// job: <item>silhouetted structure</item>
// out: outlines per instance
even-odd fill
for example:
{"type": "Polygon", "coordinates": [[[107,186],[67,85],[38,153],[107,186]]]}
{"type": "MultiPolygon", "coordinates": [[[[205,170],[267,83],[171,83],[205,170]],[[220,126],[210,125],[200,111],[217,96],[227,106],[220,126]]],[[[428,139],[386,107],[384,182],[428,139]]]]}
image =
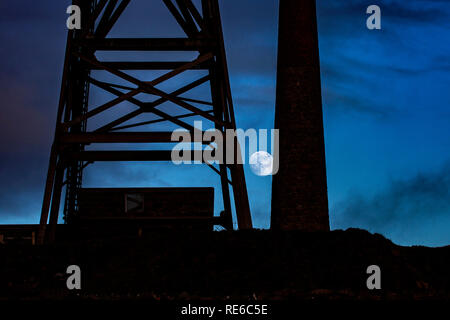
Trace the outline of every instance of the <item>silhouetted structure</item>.
{"type": "Polygon", "coordinates": [[[272,208],[272,216],[271,225],[272,229],[296,229],[308,231],[329,230],[326,171],[321,93],[318,41],[315,0],[280,0],[277,93],[275,120],[275,127],[280,130],[279,173],[273,177],[272,208]]]}
{"type": "MultiPolygon", "coordinates": [[[[111,150],[95,150],[94,147],[104,143],[171,143],[171,132],[130,132],[126,129],[139,127],[167,121],[194,134],[194,127],[185,119],[196,116],[212,122],[217,130],[236,129],[219,9],[217,0],[201,0],[202,9],[198,10],[191,0],[162,0],[187,36],[182,38],[106,38],[131,0],[74,0],[72,4],[80,6],[82,14],[82,30],[72,30],[68,33],[66,53],[54,141],[51,152],[40,223],[39,243],[44,241],[48,222],[49,224],[48,240],[52,240],[57,223],[62,189],[66,185],[66,196],[64,206],[64,217],[69,224],[79,211],[79,197],[82,186],[83,168],[97,161],[171,161],[171,151],[111,150]],[[130,59],[125,61],[101,61],[95,56],[98,51],[107,52],[154,51],[199,52],[198,57],[192,61],[134,61],[135,54],[130,54],[130,59]],[[100,127],[87,131],[87,121],[93,117],[101,115],[122,102],[128,102],[137,107],[135,110],[100,127]],[[170,93],[157,88],[158,85],[189,70],[206,70],[206,75],[170,93]],[[91,109],[88,99],[91,84],[117,97],[99,106],[91,109]],[[183,97],[184,94],[207,82],[210,87],[212,102],[183,97]],[[152,81],[139,80],[123,70],[171,70],[152,81]],[[167,102],[190,112],[182,115],[174,115],[157,108],[167,102]],[[101,81],[91,75],[91,70],[102,70],[118,79],[117,83],[101,81]],[[130,124],[126,122],[146,113],[151,113],[158,116],[157,120],[135,122],[130,124]],[[135,97],[140,94],[146,94],[157,97],[151,102],[144,102],[135,97]],[[86,145],[90,146],[89,151],[85,150],[86,145]]],[[[233,189],[237,220],[240,229],[252,229],[252,224],[244,174],[242,165],[222,165],[217,168],[210,166],[221,178],[225,214],[231,215],[230,184],[233,189]]],[[[211,143],[206,141],[196,141],[205,144],[211,143]]]]}
{"type": "Polygon", "coordinates": [[[232,228],[231,216],[227,217],[223,214],[219,217],[214,218],[214,188],[81,188],[79,192],[79,209],[77,215],[72,223],[77,227],[92,227],[96,230],[95,225],[113,230],[120,230],[119,226],[125,226],[136,231],[141,234],[143,230],[158,228],[173,229],[180,229],[212,231],[214,225],[221,225],[228,229],[232,228]]]}
{"type": "Polygon", "coordinates": [[[82,188],[79,192],[79,212],[77,218],[84,219],[121,219],[125,218],[144,219],[175,218],[180,217],[202,217],[206,218],[214,215],[214,188],[82,188]]]}

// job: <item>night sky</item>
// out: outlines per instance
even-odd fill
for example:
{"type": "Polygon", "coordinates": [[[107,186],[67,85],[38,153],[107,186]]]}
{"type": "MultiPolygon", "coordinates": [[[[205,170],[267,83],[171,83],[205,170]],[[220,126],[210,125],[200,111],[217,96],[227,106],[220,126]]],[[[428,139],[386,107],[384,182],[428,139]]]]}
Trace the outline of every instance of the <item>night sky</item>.
{"type": "MultiPolygon", "coordinates": [[[[374,1],[352,0],[317,0],[330,216],[332,230],[356,227],[383,234],[398,244],[439,246],[450,244],[450,3],[446,0],[374,1]],[[380,5],[382,14],[382,30],[367,30],[365,9],[372,4],[380,5]]],[[[44,1],[0,1],[0,145],[0,224],[38,223],[59,94],[66,39],[66,9],[70,1],[50,0],[44,1]]],[[[273,128],[275,104],[278,0],[222,0],[221,4],[223,23],[238,128],[273,128]]],[[[109,187],[130,186],[143,187],[164,186],[219,186],[215,173],[205,166],[179,167],[161,163],[135,163],[131,165],[96,164],[85,171],[85,186],[109,187]]],[[[183,36],[182,32],[160,1],[133,0],[110,35],[114,37],[129,36],[183,36]]],[[[246,175],[254,225],[259,228],[268,228],[270,219],[271,177],[255,176],[246,164],[246,175]]],[[[110,97],[94,89],[91,93],[91,104],[96,107],[110,97]]],[[[110,115],[111,119],[132,107],[125,104],[121,110],[110,115]]],[[[218,188],[216,194],[216,211],[222,208],[218,188]]],[[[137,74],[152,79],[156,74],[137,74]]],[[[161,87],[169,91],[171,85],[161,87]]],[[[162,125],[155,129],[169,129],[162,125]]]]}

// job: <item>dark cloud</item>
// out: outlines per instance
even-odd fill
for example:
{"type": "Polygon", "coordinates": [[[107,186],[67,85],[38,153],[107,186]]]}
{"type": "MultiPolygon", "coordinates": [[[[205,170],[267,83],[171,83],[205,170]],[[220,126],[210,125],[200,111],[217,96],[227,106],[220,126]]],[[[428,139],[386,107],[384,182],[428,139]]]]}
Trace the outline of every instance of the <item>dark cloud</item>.
{"type": "MultiPolygon", "coordinates": [[[[63,1],[40,1],[39,5],[34,5],[30,4],[30,1],[24,0],[17,0],[13,1],[4,1],[0,2],[0,13],[2,23],[27,23],[32,22],[41,23],[46,20],[54,18],[54,13],[52,8],[55,8],[55,4],[63,2],[63,1]]],[[[69,1],[65,1],[67,3],[69,1]]]]}
{"type": "Polygon", "coordinates": [[[51,131],[48,129],[53,126],[53,120],[49,116],[45,114],[38,104],[46,99],[36,99],[40,94],[38,88],[30,87],[17,83],[7,83],[0,80],[3,87],[2,107],[0,109],[0,142],[4,152],[12,153],[19,152],[27,152],[32,151],[37,152],[42,148],[46,149],[51,140],[51,131]]]}
{"type": "Polygon", "coordinates": [[[32,216],[35,220],[29,220],[28,223],[37,223],[39,211],[37,211],[41,204],[44,187],[49,150],[42,150],[41,154],[37,152],[7,153],[0,153],[0,224],[4,223],[5,219],[13,217],[18,220],[23,220],[24,218],[32,216]],[[32,212],[28,209],[33,206],[32,212]]]}
{"type": "Polygon", "coordinates": [[[339,62],[329,59],[324,60],[321,67],[322,84],[324,84],[322,88],[323,100],[325,106],[329,111],[341,114],[354,113],[373,118],[377,120],[385,120],[401,114],[400,110],[395,106],[386,103],[379,99],[387,92],[382,89],[376,89],[380,84],[380,79],[379,75],[382,74],[386,77],[392,77],[392,73],[396,71],[392,67],[375,64],[373,61],[366,62],[355,56],[356,57],[343,57],[339,58],[339,62]],[[366,89],[371,87],[371,90],[366,89]]]}
{"type": "MultiPolygon", "coordinates": [[[[96,163],[87,168],[84,173],[84,182],[86,186],[111,186],[118,183],[123,185],[134,186],[141,185],[144,183],[149,182],[153,185],[158,185],[162,187],[169,187],[173,186],[172,184],[161,177],[161,174],[154,170],[148,170],[152,166],[147,163],[138,165],[133,165],[122,163],[96,163]]],[[[165,166],[162,164],[157,164],[160,169],[165,166]]]]}
{"type": "Polygon", "coordinates": [[[371,103],[370,98],[365,98],[350,92],[346,92],[330,86],[324,88],[322,91],[322,95],[325,108],[333,112],[341,114],[357,114],[370,117],[379,120],[385,120],[393,115],[396,111],[395,109],[391,110],[384,108],[380,108],[380,106],[376,104],[375,105],[371,103]]]}
{"type": "MultiPolygon", "coordinates": [[[[444,27],[450,22],[450,7],[441,1],[382,1],[378,3],[382,11],[382,30],[375,32],[367,30],[365,23],[367,18],[366,9],[371,3],[358,0],[348,1],[318,1],[318,18],[320,39],[322,79],[325,105],[330,111],[359,113],[380,120],[384,120],[389,117],[398,119],[411,110],[408,105],[408,111],[404,110],[405,106],[399,105],[400,97],[393,99],[384,99],[394,92],[394,88],[401,85],[411,85],[415,77],[417,82],[419,77],[436,73],[448,72],[448,57],[439,52],[446,52],[445,47],[439,48],[439,42],[432,43],[428,39],[438,39],[439,34],[446,34],[444,27]],[[428,49],[430,45],[438,50],[434,52],[428,49]],[[412,31],[411,27],[418,29],[420,33],[412,31]]],[[[434,89],[425,83],[420,89],[431,93],[434,89]]]]}
{"type": "Polygon", "coordinates": [[[446,60],[445,62],[433,61],[428,67],[416,68],[407,68],[394,66],[389,68],[392,71],[397,73],[401,75],[412,76],[420,76],[428,73],[441,72],[449,73],[450,71],[450,65],[446,60]]]}
{"type": "MultiPolygon", "coordinates": [[[[425,224],[429,221],[439,220],[444,217],[449,217],[450,213],[450,161],[439,171],[426,174],[419,174],[412,179],[393,182],[388,188],[381,193],[371,198],[360,195],[350,197],[346,200],[335,205],[332,212],[333,219],[337,228],[341,228],[344,226],[350,226],[359,227],[384,234],[390,234],[394,229],[396,233],[405,233],[411,236],[419,228],[421,224],[425,224]]],[[[433,230],[429,230],[430,237],[432,237],[433,230]]]]}
{"type": "MultiPolygon", "coordinates": [[[[375,3],[358,0],[336,1],[329,0],[327,1],[317,1],[317,5],[321,35],[326,36],[339,34],[342,35],[351,35],[368,32],[366,29],[357,27],[360,25],[364,26],[367,18],[366,10],[368,6],[375,3]]],[[[402,25],[419,24],[427,24],[448,23],[449,9],[447,1],[423,1],[383,0],[376,3],[381,8],[382,20],[383,24],[393,25],[397,28],[402,25]]]]}
{"type": "Polygon", "coordinates": [[[383,18],[390,20],[393,22],[406,23],[410,23],[414,24],[419,23],[438,23],[443,21],[447,22],[448,15],[448,11],[444,10],[447,6],[442,6],[442,2],[429,2],[426,4],[423,2],[419,5],[413,1],[407,2],[399,0],[388,4],[383,9],[383,18]]]}

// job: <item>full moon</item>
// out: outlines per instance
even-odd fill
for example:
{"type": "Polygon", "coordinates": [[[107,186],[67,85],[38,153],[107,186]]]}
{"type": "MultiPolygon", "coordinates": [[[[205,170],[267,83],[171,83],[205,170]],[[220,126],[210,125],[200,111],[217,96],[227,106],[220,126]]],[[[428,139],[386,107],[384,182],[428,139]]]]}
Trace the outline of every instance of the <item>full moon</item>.
{"type": "Polygon", "coordinates": [[[272,175],[273,169],[273,159],[272,155],[264,151],[259,151],[252,154],[249,161],[251,169],[253,173],[259,176],[265,176],[272,175]]]}

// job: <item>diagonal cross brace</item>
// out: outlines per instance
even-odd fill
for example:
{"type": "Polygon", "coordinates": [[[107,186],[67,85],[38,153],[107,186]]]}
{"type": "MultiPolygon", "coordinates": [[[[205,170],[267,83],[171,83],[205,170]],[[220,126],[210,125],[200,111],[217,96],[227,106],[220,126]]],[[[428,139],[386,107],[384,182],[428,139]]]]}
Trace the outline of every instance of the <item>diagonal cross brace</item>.
{"type": "MultiPolygon", "coordinates": [[[[182,100],[172,96],[154,87],[154,82],[149,83],[141,81],[136,78],[126,74],[126,73],[116,70],[110,68],[95,60],[89,58],[83,55],[78,53],[73,53],[79,57],[83,60],[91,64],[101,68],[106,71],[132,83],[139,86],[139,88],[135,90],[145,92],[165,98],[169,101],[197,114],[217,124],[222,126],[227,127],[228,125],[206,112],[187,103],[182,100]]],[[[207,54],[200,57],[210,56],[212,54],[207,54]]],[[[201,59],[199,58],[197,61],[201,59]]]]}
{"type": "MultiPolygon", "coordinates": [[[[63,123],[63,127],[69,127],[77,124],[116,105],[145,91],[146,86],[155,90],[157,90],[164,95],[167,96],[167,94],[153,87],[154,86],[163,82],[187,70],[212,58],[212,54],[206,54],[201,56],[195,60],[181,67],[169,72],[162,76],[150,82],[142,82],[117,70],[112,69],[103,65],[99,62],[88,58],[78,53],[73,54],[90,63],[98,66],[114,74],[127,80],[133,79],[132,83],[136,84],[140,87],[123,94],[117,98],[90,111],[85,114],[74,119],[68,122],[63,123]]],[[[186,107],[187,103],[181,101],[186,107]]],[[[199,109],[192,106],[192,108],[202,111],[199,109]]],[[[168,101],[175,98],[167,98],[168,101]]],[[[192,109],[190,111],[195,112],[192,109]]],[[[209,114],[208,117],[212,117],[209,114]]],[[[156,94],[161,96],[160,94],[156,94]]]]}

